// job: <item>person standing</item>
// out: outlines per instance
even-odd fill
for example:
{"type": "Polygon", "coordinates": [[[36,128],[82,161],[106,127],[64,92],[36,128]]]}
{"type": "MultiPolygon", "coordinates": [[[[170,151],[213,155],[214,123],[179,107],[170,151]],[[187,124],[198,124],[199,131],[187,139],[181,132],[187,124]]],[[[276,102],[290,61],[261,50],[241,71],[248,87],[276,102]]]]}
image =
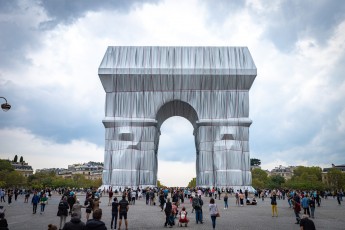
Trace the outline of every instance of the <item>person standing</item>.
{"type": "Polygon", "coordinates": [[[301,202],[302,207],[304,211],[304,214],[307,214],[308,216],[310,215],[309,204],[309,197],[307,193],[302,199],[301,202]]]}
{"type": "Polygon", "coordinates": [[[112,203],[113,192],[111,187],[108,195],[109,195],[108,207],[109,206],[113,205],[112,204],[111,201],[112,203]]]}
{"type": "Polygon", "coordinates": [[[0,199],[1,202],[5,202],[6,204],[5,197],[5,191],[6,190],[2,189],[1,188],[0,193],[1,201],[0,199]]]}
{"type": "Polygon", "coordinates": [[[122,200],[119,201],[118,209],[119,215],[119,230],[121,229],[122,219],[126,220],[125,221],[126,230],[128,229],[127,212],[128,214],[129,207],[129,203],[126,199],[126,196],[124,195],[122,195],[122,200]]]}
{"type": "Polygon", "coordinates": [[[12,201],[13,191],[9,189],[8,192],[8,206],[11,206],[12,201]]]}
{"type": "Polygon", "coordinates": [[[240,204],[243,208],[244,202],[244,195],[242,191],[240,191],[239,196],[240,204]]]}
{"type": "Polygon", "coordinates": [[[316,201],[314,196],[313,195],[309,201],[309,204],[311,216],[309,217],[314,218],[315,208],[316,201]]]}
{"type": "Polygon", "coordinates": [[[89,220],[90,213],[92,212],[93,206],[93,201],[92,196],[90,193],[84,203],[84,204],[86,208],[86,219],[89,220]]]}
{"type": "Polygon", "coordinates": [[[81,219],[82,215],[81,214],[81,208],[85,208],[85,206],[81,205],[79,199],[77,199],[76,202],[72,207],[72,214],[75,213],[76,213],[79,219],[81,219]]]}
{"type": "Polygon", "coordinates": [[[6,219],[5,218],[5,213],[3,212],[1,213],[0,214],[0,229],[7,230],[8,230],[8,224],[6,219]]]}
{"type": "Polygon", "coordinates": [[[111,224],[111,228],[112,230],[114,226],[114,229],[116,229],[118,216],[118,208],[119,204],[117,199],[116,196],[113,200],[112,205],[112,213],[111,224]]]}
{"type": "Polygon", "coordinates": [[[93,211],[93,219],[87,221],[86,225],[85,226],[85,230],[107,230],[107,229],[104,222],[102,220],[101,222],[102,214],[102,209],[97,209],[93,211]]]}
{"type": "Polygon", "coordinates": [[[272,217],[274,217],[276,213],[276,217],[278,217],[277,204],[277,198],[275,190],[273,190],[271,194],[271,198],[270,196],[271,201],[272,213],[272,217]]]}
{"type": "Polygon", "coordinates": [[[61,217],[60,218],[60,225],[59,229],[63,229],[62,228],[65,224],[66,223],[66,219],[68,215],[69,204],[67,202],[67,198],[65,197],[64,196],[62,200],[60,200],[58,207],[58,211],[57,216],[61,217]]]}
{"type": "Polygon", "coordinates": [[[218,215],[219,217],[219,213],[216,203],[215,205],[215,201],[212,197],[210,200],[209,209],[210,217],[211,215],[212,225],[213,229],[215,229],[216,223],[216,219],[218,215]]]}
{"type": "Polygon", "coordinates": [[[72,212],[71,216],[71,220],[65,224],[62,230],[84,230],[85,228],[85,223],[81,221],[80,217],[79,217],[78,213],[72,212]]]}
{"type": "Polygon", "coordinates": [[[316,229],[315,226],[314,222],[310,219],[309,220],[308,215],[303,214],[302,217],[301,221],[300,222],[300,229],[303,230],[314,230],[316,229]]]}
{"type": "Polygon", "coordinates": [[[223,200],[224,198],[224,209],[228,209],[228,194],[227,193],[225,194],[223,200]]]}
{"type": "Polygon", "coordinates": [[[33,214],[36,214],[37,208],[37,206],[40,200],[40,197],[38,196],[36,191],[35,191],[33,196],[32,199],[31,204],[32,202],[33,208],[33,214]]]}
{"type": "Polygon", "coordinates": [[[47,199],[45,192],[42,197],[40,199],[40,203],[41,209],[40,214],[44,213],[45,207],[46,203],[47,205],[48,199],[48,197],[47,199]]]}
{"type": "Polygon", "coordinates": [[[338,191],[336,195],[337,197],[338,206],[339,205],[341,205],[342,195],[340,191],[338,191]]]}

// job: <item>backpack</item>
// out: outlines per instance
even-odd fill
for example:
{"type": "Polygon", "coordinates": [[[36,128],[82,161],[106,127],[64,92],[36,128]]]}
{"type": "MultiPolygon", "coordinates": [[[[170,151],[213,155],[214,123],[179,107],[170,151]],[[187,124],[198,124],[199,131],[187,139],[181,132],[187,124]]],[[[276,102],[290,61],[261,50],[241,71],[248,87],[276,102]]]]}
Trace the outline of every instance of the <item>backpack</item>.
{"type": "Polygon", "coordinates": [[[198,198],[193,198],[192,202],[192,206],[194,209],[199,208],[200,208],[200,203],[198,198]]]}

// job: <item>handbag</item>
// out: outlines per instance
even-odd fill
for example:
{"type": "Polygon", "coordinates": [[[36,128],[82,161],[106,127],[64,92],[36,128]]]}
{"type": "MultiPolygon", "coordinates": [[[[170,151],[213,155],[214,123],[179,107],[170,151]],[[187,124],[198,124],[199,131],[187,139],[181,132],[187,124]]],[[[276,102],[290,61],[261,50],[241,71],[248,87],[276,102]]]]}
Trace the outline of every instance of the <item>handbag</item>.
{"type": "Polygon", "coordinates": [[[216,217],[220,217],[220,213],[218,212],[217,211],[216,217]]]}

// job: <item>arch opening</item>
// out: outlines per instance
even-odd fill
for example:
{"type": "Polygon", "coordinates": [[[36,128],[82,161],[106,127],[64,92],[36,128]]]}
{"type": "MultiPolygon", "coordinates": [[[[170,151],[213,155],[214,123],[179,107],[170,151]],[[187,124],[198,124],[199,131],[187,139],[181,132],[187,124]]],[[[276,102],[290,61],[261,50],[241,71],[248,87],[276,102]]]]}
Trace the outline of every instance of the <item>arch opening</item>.
{"type": "Polygon", "coordinates": [[[195,141],[193,134],[193,127],[186,118],[179,116],[174,116],[165,120],[161,126],[161,132],[158,151],[158,179],[163,185],[172,186],[185,187],[192,179],[196,177],[196,151],[194,143],[195,141]]]}

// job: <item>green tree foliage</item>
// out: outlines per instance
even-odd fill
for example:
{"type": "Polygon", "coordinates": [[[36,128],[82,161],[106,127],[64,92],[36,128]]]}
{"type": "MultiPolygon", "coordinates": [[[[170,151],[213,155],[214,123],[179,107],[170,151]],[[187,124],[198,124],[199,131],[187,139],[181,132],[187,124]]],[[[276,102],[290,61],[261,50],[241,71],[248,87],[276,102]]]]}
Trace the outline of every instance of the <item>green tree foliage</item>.
{"type": "Polygon", "coordinates": [[[296,189],[305,190],[320,190],[324,189],[325,185],[322,182],[322,169],[319,167],[311,167],[299,166],[295,168],[293,177],[285,183],[285,187],[296,189]]]}
{"type": "Polygon", "coordinates": [[[8,160],[1,160],[0,158],[0,171],[5,171],[9,172],[10,171],[14,171],[14,168],[8,160]]]}
{"type": "Polygon", "coordinates": [[[187,187],[191,188],[195,188],[196,186],[196,178],[194,178],[188,183],[187,187]]]}
{"type": "Polygon", "coordinates": [[[268,179],[268,175],[267,172],[261,169],[257,168],[256,168],[252,170],[252,186],[255,188],[262,188],[260,189],[266,188],[267,183],[268,179]]]}
{"type": "Polygon", "coordinates": [[[165,184],[164,186],[160,180],[157,180],[157,187],[162,188],[166,187],[165,184]]]}
{"type": "Polygon", "coordinates": [[[337,191],[335,190],[340,190],[345,188],[345,174],[340,171],[339,169],[333,168],[329,170],[327,174],[329,186],[332,190],[337,191]]]}
{"type": "Polygon", "coordinates": [[[251,158],[250,160],[251,166],[260,166],[261,164],[261,160],[256,158],[251,158]]]}
{"type": "Polygon", "coordinates": [[[18,157],[19,156],[15,155],[13,162],[17,162],[18,158],[18,157]]]}
{"type": "Polygon", "coordinates": [[[279,175],[273,175],[268,178],[267,187],[271,189],[275,189],[282,188],[284,183],[285,183],[285,178],[279,175]]]}
{"type": "Polygon", "coordinates": [[[24,162],[23,157],[22,155],[20,158],[20,161],[18,162],[23,163],[24,162]]]}

